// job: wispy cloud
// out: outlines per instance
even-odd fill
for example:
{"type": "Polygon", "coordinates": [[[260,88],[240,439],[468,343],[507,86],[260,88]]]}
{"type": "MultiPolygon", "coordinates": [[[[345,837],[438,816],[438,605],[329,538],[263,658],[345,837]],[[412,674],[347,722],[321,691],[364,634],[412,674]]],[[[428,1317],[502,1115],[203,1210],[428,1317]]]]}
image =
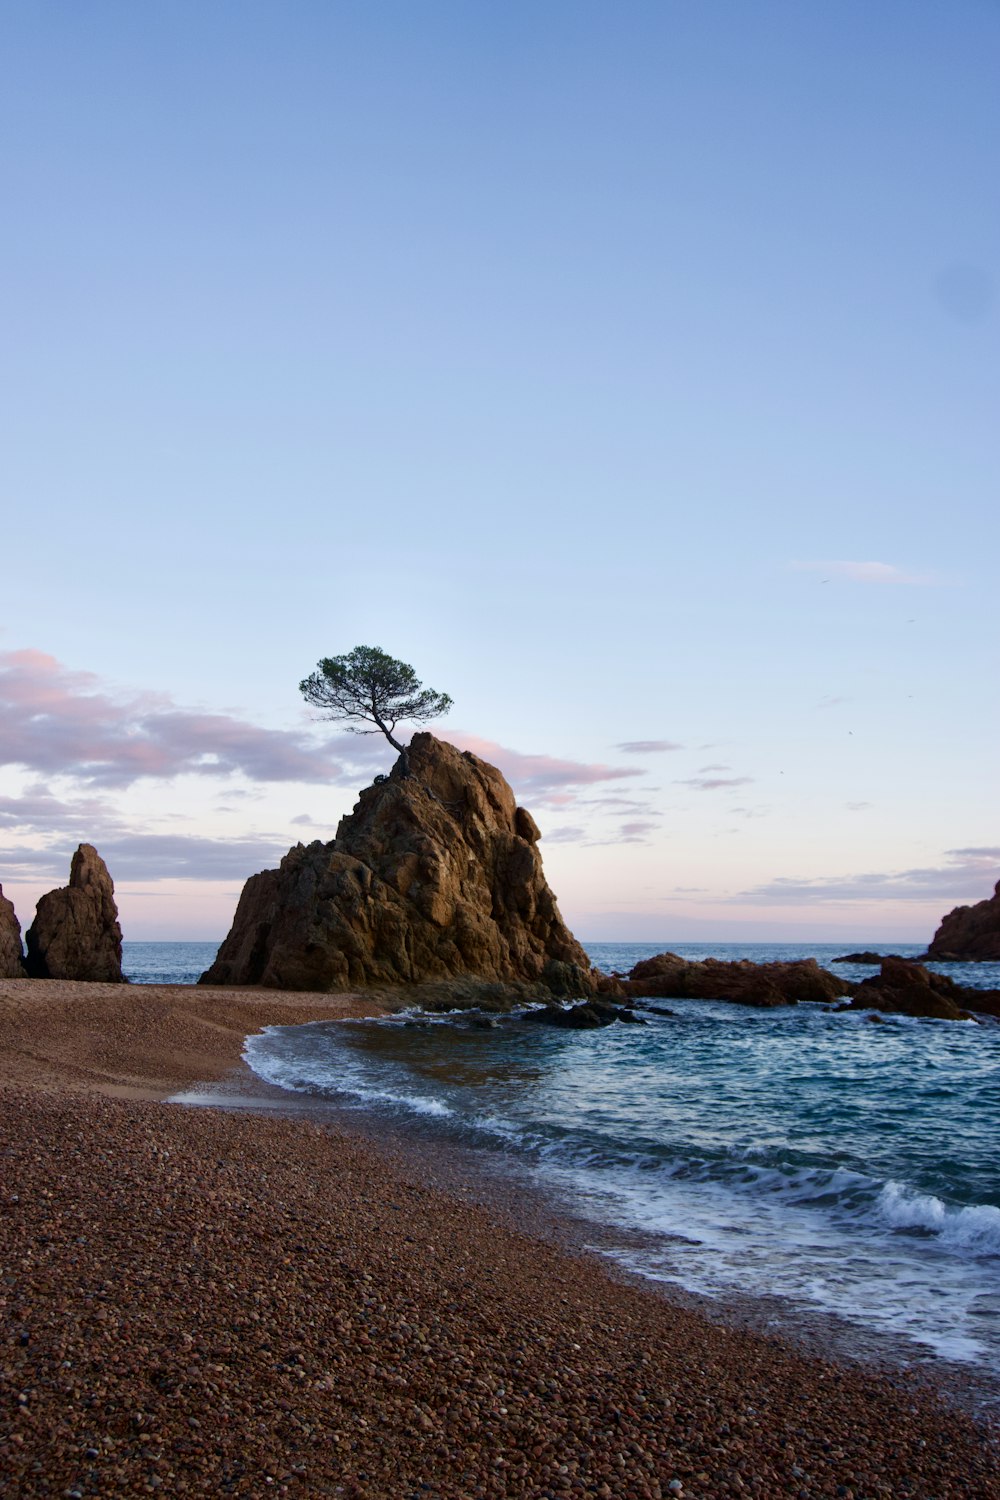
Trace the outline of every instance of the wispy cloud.
{"type": "Polygon", "coordinates": [[[917,573],[896,565],[875,561],[796,561],[790,565],[798,571],[817,571],[826,574],[828,578],[838,577],[865,584],[919,585],[931,585],[940,581],[936,576],[926,573],[917,573]]]}
{"type": "Polygon", "coordinates": [[[638,740],[640,741],[621,742],[615,747],[619,750],[631,754],[653,754],[680,750],[684,748],[681,744],[665,740],[638,740]]]}
{"type": "Polygon", "coordinates": [[[575,788],[644,775],[641,770],[561,759],[542,754],[523,753],[489,740],[461,731],[447,731],[440,736],[463,750],[467,750],[499,768],[519,795],[530,796],[537,804],[564,805],[575,798],[575,788]]]}
{"type": "Polygon", "coordinates": [[[727,778],[712,776],[698,776],[678,781],[674,784],[687,786],[700,791],[712,791],[731,788],[749,784],[755,779],[747,776],[727,778]]]}
{"type": "Polygon", "coordinates": [[[579,806],[605,811],[649,813],[650,809],[649,801],[633,798],[610,796],[599,796],[579,799],[579,806]]]}
{"type": "Polygon", "coordinates": [[[10,831],[43,831],[49,829],[58,829],[66,832],[83,831],[113,823],[117,825],[118,819],[107,802],[95,797],[78,798],[69,800],[54,796],[42,784],[34,783],[21,795],[0,797],[0,828],[10,831]]]}
{"type": "Polygon", "coordinates": [[[543,838],[548,843],[569,843],[582,842],[586,837],[586,830],[579,826],[565,825],[543,832],[543,838]]]}
{"type": "Polygon", "coordinates": [[[628,843],[645,842],[648,834],[658,831],[658,823],[650,820],[633,820],[622,824],[619,831],[620,842],[628,843]]]}
{"type": "Polygon", "coordinates": [[[979,900],[988,897],[1000,872],[1000,847],[975,847],[947,851],[945,857],[948,863],[937,867],[920,867],[897,872],[873,872],[850,876],[777,879],[742,892],[732,899],[742,902],[795,905],[867,901],[929,900],[979,900]]]}
{"type": "MultiPolygon", "coordinates": [[[[132,882],[154,882],[165,879],[218,880],[242,880],[264,868],[276,866],[287,849],[287,841],[253,835],[222,838],[176,835],[128,833],[100,840],[99,850],[115,883],[132,882]]],[[[72,845],[66,840],[35,849],[13,848],[0,849],[0,861],[6,877],[15,880],[52,880],[64,885],[69,873],[72,845]]]]}
{"type": "Polygon", "coordinates": [[[254,781],[336,782],[348,779],[345,752],[356,758],[344,735],[334,741],[316,742],[301,732],[266,729],[229,714],[213,714],[185,708],[164,695],[110,692],[93,674],[69,670],[52,657],[36,650],[0,653],[0,764],[23,766],[46,775],[67,775],[96,787],[122,789],[143,778],[169,778],[182,774],[222,777],[239,771],[254,781]]]}

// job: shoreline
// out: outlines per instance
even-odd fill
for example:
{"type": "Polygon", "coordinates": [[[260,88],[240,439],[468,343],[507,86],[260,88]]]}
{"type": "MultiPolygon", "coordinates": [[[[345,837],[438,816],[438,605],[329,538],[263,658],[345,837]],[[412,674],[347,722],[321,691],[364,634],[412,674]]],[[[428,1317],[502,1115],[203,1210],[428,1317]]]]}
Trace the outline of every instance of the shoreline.
{"type": "Polygon", "coordinates": [[[245,1037],[269,1024],[290,1024],[388,1014],[391,1005],[356,993],[326,994],[175,984],[112,984],[20,978],[0,981],[0,1084],[6,1079],[41,1089],[163,1101],[188,1084],[217,1080],[241,1060],[245,1037]]]}
{"type": "Polygon", "coordinates": [[[4,1346],[0,1460],[25,1494],[133,1492],[275,1492],[380,1497],[699,1495],[1000,1495],[997,1433],[931,1394],[922,1370],[874,1370],[804,1352],[781,1336],[721,1323],[590,1253],[542,1232],[534,1207],[483,1191],[458,1166],[318,1117],[162,1106],[185,1085],[216,1085],[237,1064],[245,1035],[261,1026],[385,1012],[365,997],[219,990],[192,986],[106,986],[0,981],[0,1208],[6,1316],[17,1337],[4,1346]]]}
{"type": "Polygon", "coordinates": [[[504,1156],[485,1156],[474,1147],[406,1132],[401,1125],[362,1107],[342,1104],[325,1096],[292,1093],[262,1079],[243,1061],[225,1077],[188,1088],[166,1101],[187,1108],[205,1108],[285,1117],[335,1129],[360,1141],[413,1183],[430,1184],[461,1202],[473,1202],[517,1231],[590,1261],[599,1273],[714,1323],[783,1342],[798,1353],[902,1380],[1000,1430],[1000,1378],[982,1365],[949,1358],[929,1345],[884,1331],[866,1328],[858,1321],[777,1295],[735,1291],[712,1296],[630,1264],[629,1247],[638,1253],[658,1243],[655,1235],[589,1218],[562,1193],[524,1167],[514,1167],[504,1156]]]}

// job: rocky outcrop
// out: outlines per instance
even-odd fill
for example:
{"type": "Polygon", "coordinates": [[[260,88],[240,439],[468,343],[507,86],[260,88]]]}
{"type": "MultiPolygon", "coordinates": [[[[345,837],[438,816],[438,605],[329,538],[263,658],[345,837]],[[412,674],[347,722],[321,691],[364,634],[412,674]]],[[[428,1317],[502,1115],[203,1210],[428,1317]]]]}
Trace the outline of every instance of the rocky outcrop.
{"type": "Polygon", "coordinates": [[[0,979],[23,977],[24,972],[20,926],[12,903],[4,895],[0,885],[0,979]]]}
{"type": "Polygon", "coordinates": [[[328,991],[367,986],[399,986],[471,976],[486,982],[542,984],[555,994],[579,998],[616,985],[591,971],[588,957],[564,924],[542,870],[537,828],[497,768],[426,733],[415,734],[408,750],[408,775],[400,759],[390,774],[362,792],[352,814],[342,819],[334,841],[293,847],[277,868],[251,877],[243,890],[231,931],[201,983],[328,991]]]}
{"type": "Polygon", "coordinates": [[[26,934],[27,955],[26,964],[29,975],[40,978],[109,982],[122,982],[122,937],[111,877],[97,850],[89,844],[81,844],[72,858],[69,886],[45,894],[38,903],[35,919],[26,934]]]}
{"type": "Polygon", "coordinates": [[[606,1027],[616,1022],[644,1025],[648,1023],[631,1008],[592,1000],[569,1007],[549,1005],[528,1012],[524,1018],[527,1022],[552,1026],[563,1029],[594,1029],[606,1027]]]}
{"type": "Polygon", "coordinates": [[[869,950],[859,951],[834,958],[830,962],[839,963],[846,963],[870,965],[876,965],[881,964],[884,958],[893,957],[899,957],[899,955],[885,955],[869,950]]]}
{"type": "Polygon", "coordinates": [[[1000,991],[975,989],[957,984],[946,976],[929,971],[919,963],[897,958],[887,958],[882,962],[880,974],[865,980],[857,986],[850,1008],[950,1020],[969,1020],[971,1011],[1000,1016],[1000,991]]]}
{"type": "Polygon", "coordinates": [[[727,962],[718,960],[688,961],[673,953],[667,952],[637,963],[623,983],[623,990],[629,998],[676,998],[725,1000],[750,1006],[771,1007],[806,1001],[828,1002],[850,994],[853,987],[821,967],[814,959],[783,963],[779,962],[758,964],[747,961],[727,962]]]}
{"type": "Polygon", "coordinates": [[[924,958],[933,961],[1000,961],[1000,881],[998,881],[993,896],[974,905],[957,907],[945,916],[937,930],[924,958]]]}

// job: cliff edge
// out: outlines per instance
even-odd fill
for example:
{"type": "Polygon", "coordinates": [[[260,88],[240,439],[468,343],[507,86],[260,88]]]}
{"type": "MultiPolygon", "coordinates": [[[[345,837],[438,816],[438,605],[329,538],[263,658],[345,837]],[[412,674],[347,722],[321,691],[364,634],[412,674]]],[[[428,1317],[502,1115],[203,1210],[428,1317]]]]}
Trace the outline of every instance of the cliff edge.
{"type": "Polygon", "coordinates": [[[558,993],[587,995],[599,986],[586,953],[566,927],[543,873],[536,825],[497,768],[426,733],[418,733],[408,747],[409,775],[400,757],[390,773],[362,792],[353,812],[341,820],[334,841],[294,846],[275,869],[252,876],[244,887],[231,930],[200,983],[330,991],[376,985],[393,986],[467,977],[502,983],[541,983],[558,993]]]}

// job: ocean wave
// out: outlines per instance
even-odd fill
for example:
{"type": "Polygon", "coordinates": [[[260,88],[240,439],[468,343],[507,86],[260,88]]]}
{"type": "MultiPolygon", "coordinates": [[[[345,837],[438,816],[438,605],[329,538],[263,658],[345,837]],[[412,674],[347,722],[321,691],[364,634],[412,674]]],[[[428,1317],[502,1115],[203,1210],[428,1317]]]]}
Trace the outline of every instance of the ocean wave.
{"type": "Polygon", "coordinates": [[[279,1028],[268,1028],[263,1032],[247,1039],[242,1058],[253,1072],[264,1081],[290,1092],[329,1097],[335,1094],[354,1099],[364,1105],[388,1106],[428,1117],[447,1118],[455,1112],[439,1098],[409,1092],[403,1093],[359,1081],[346,1072],[331,1078],[329,1064],[318,1058],[311,1066],[300,1059],[287,1059],[263,1045],[278,1032],[279,1028]]]}
{"type": "Polygon", "coordinates": [[[649,1153],[630,1156],[585,1145],[568,1136],[553,1141],[494,1117],[475,1121],[477,1128],[495,1135],[535,1157],[543,1169],[582,1174],[597,1191],[616,1183],[634,1203],[639,1196],[652,1203],[663,1191],[699,1189],[714,1199],[724,1218],[726,1204],[757,1202],[779,1212],[786,1210],[829,1218],[846,1230],[909,1232],[930,1238],[941,1250],[964,1257],[1000,1256],[1000,1208],[988,1204],[954,1205],[900,1183],[879,1179],[845,1166],[821,1167],[757,1164],[729,1156],[712,1159],[678,1156],[666,1158],[649,1153]]]}
{"type": "Polygon", "coordinates": [[[756,1210],[771,1217],[806,1216],[818,1231],[822,1222],[846,1234],[924,1238],[941,1251],[967,1260],[1000,1255],[1000,1209],[989,1203],[952,1204],[917,1186],[835,1162],[805,1162],[785,1159],[782,1147],[763,1149],[743,1142],[699,1152],[677,1140],[672,1149],[647,1131],[628,1139],[615,1129],[606,1133],[580,1120],[477,1107],[483,1102],[474,1093],[445,1087],[443,1099],[396,1062],[383,1057],[374,1061],[335,1042],[325,1023],[314,1023],[311,1056],[296,1043],[304,1028],[272,1027],[246,1041],[244,1059],[259,1077],[280,1088],[437,1121],[468,1144],[502,1150],[545,1175],[580,1174],[598,1194],[617,1185],[638,1212],[643,1199],[651,1215],[672,1219],[671,1199],[691,1203],[690,1193],[697,1192],[723,1223],[756,1210]],[[766,1160],[752,1159],[759,1150],[766,1160]]]}
{"type": "Polygon", "coordinates": [[[879,1217],[893,1230],[922,1232],[936,1237],[938,1243],[952,1250],[980,1255],[1000,1255],[1000,1208],[978,1204],[959,1207],[949,1206],[936,1196],[917,1192],[891,1180],[882,1187],[877,1202],[879,1217]]]}

